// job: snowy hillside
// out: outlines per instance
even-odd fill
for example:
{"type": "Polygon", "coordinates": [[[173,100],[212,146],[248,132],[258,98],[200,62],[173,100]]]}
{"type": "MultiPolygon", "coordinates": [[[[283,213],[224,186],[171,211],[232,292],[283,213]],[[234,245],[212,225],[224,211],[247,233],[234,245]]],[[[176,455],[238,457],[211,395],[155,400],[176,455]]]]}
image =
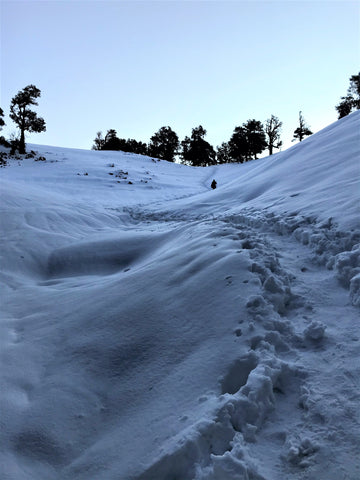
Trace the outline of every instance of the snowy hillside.
{"type": "Polygon", "coordinates": [[[195,168],[119,152],[97,152],[38,146],[28,146],[46,158],[11,159],[1,171],[1,319],[0,323],[1,393],[0,414],[1,430],[0,477],[5,480],[305,480],[355,480],[360,478],[360,325],[359,318],[360,292],[359,142],[360,112],[353,113],[281,154],[240,165],[195,168]],[[218,189],[210,189],[212,178],[217,180],[218,189]]]}

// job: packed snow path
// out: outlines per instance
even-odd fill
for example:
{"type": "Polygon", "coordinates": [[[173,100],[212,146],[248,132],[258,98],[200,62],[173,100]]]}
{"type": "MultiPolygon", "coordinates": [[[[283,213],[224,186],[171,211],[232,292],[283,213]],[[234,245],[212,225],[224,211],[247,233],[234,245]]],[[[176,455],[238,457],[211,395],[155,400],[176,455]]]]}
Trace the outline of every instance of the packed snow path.
{"type": "Polygon", "coordinates": [[[359,114],[353,114],[282,154],[244,165],[226,165],[208,169],[194,169],[153,159],[111,152],[90,152],[42,147],[35,147],[46,160],[11,159],[1,173],[1,346],[1,478],[8,480],[91,480],[281,480],[357,480],[359,476],[359,377],[360,236],[358,202],[359,114]],[[212,192],[210,184],[215,177],[219,187],[212,192]]]}

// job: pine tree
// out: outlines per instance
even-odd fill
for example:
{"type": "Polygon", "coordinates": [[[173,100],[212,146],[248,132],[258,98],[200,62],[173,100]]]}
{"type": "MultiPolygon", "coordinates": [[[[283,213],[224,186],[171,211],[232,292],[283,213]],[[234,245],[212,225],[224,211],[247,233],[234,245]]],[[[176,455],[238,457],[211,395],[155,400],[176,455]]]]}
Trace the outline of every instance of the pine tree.
{"type": "Polygon", "coordinates": [[[354,110],[360,109],[360,73],[350,77],[350,85],[347,91],[347,95],[345,97],[341,97],[341,102],[335,107],[338,112],[338,119],[345,117],[349,114],[354,110]]]}
{"type": "Polygon", "coordinates": [[[228,142],[223,142],[219,147],[218,145],[216,153],[217,157],[217,163],[219,164],[230,163],[234,161],[231,156],[231,154],[230,147],[228,142]]]}
{"type": "Polygon", "coordinates": [[[36,99],[41,96],[41,92],[35,85],[28,85],[11,100],[10,111],[10,117],[16,124],[20,130],[19,151],[21,154],[25,153],[25,131],[38,133],[46,131],[46,125],[43,118],[37,116],[36,112],[29,109],[29,106],[34,105],[38,105],[36,99]]]}
{"type": "Polygon", "coordinates": [[[191,138],[187,137],[181,142],[182,148],[181,157],[183,163],[187,163],[194,166],[203,166],[212,165],[216,164],[216,154],[214,149],[204,138],[206,131],[201,125],[193,129],[192,132],[191,138]]]}
{"type": "Polygon", "coordinates": [[[303,118],[302,113],[300,110],[299,115],[299,127],[295,129],[293,141],[297,139],[301,142],[305,137],[306,136],[312,135],[313,133],[306,124],[304,117],[303,118]]]}
{"type": "Polygon", "coordinates": [[[169,127],[162,127],[151,137],[148,149],[148,154],[151,156],[172,162],[176,161],[175,160],[175,156],[177,152],[179,145],[179,139],[176,133],[169,127]]]}
{"type": "Polygon", "coordinates": [[[229,151],[230,155],[234,162],[242,163],[250,158],[249,146],[245,128],[241,126],[237,126],[239,127],[235,127],[233,134],[229,142],[229,151]]]}
{"type": "Polygon", "coordinates": [[[121,147],[123,147],[121,140],[117,137],[117,133],[115,129],[109,129],[106,134],[101,147],[101,150],[109,150],[114,151],[125,150],[121,147]]]}
{"type": "Polygon", "coordinates": [[[241,126],[239,127],[235,127],[234,132],[229,142],[230,154],[234,161],[242,163],[249,160],[257,158],[257,155],[261,153],[266,148],[267,144],[264,129],[262,123],[254,119],[250,119],[241,126]]]}
{"type": "Polygon", "coordinates": [[[244,126],[248,140],[249,147],[250,159],[252,158],[257,159],[257,154],[261,154],[267,146],[266,138],[263,126],[261,122],[254,119],[248,121],[242,126],[244,126]]]}

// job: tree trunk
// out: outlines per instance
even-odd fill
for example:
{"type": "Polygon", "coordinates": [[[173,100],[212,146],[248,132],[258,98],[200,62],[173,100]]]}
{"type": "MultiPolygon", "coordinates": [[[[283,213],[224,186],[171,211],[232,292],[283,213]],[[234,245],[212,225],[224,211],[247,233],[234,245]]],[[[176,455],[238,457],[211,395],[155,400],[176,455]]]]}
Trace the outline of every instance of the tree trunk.
{"type": "Polygon", "coordinates": [[[25,133],[24,129],[21,129],[21,132],[19,146],[19,152],[20,154],[24,154],[26,153],[25,144],[25,133]]]}

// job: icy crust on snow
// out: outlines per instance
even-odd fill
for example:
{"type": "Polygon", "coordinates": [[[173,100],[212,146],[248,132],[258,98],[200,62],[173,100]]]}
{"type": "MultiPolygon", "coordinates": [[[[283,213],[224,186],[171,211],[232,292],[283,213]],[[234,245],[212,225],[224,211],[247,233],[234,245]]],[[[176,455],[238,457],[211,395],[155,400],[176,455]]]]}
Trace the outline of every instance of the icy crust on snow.
{"type": "Polygon", "coordinates": [[[7,480],[89,480],[279,480],[334,480],[359,478],[360,368],[356,360],[360,354],[359,308],[360,298],[358,191],[358,133],[360,111],[340,121],[289,150],[257,162],[197,169],[119,152],[90,152],[34,146],[46,160],[12,159],[1,171],[1,265],[0,380],[4,390],[0,400],[0,476],[7,480]],[[216,191],[210,188],[213,177],[219,182],[216,191]]]}

